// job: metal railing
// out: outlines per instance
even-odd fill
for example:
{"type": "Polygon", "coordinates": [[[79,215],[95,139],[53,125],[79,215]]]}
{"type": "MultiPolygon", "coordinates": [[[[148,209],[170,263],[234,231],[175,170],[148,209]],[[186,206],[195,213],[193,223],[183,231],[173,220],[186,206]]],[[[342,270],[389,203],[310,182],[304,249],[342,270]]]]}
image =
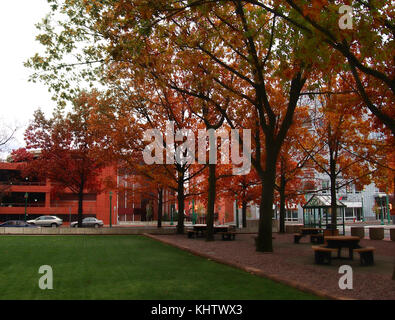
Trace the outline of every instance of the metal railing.
{"type": "MultiPolygon", "coordinates": [[[[22,203],[0,203],[0,207],[25,207],[25,203],[24,202],[22,203]]],[[[26,207],[45,207],[45,202],[36,202],[34,203],[27,203],[26,207]]]]}
{"type": "Polygon", "coordinates": [[[0,181],[0,185],[8,185],[13,186],[11,185],[22,186],[45,186],[46,184],[46,182],[38,181],[0,181]]]}

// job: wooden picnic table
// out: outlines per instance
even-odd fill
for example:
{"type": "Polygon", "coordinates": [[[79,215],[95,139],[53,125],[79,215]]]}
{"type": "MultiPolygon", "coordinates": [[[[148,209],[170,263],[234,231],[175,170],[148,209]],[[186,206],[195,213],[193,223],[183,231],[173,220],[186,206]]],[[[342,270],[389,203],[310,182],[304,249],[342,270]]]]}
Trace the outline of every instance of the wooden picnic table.
{"type": "Polygon", "coordinates": [[[323,243],[323,232],[322,234],[323,229],[322,228],[310,227],[305,227],[300,229],[300,233],[298,233],[294,234],[294,243],[299,243],[300,239],[305,236],[308,235],[310,235],[310,241],[313,243],[323,243]]]}
{"type": "Polygon", "coordinates": [[[306,227],[302,228],[300,230],[303,235],[318,234],[322,232],[323,230],[322,228],[306,227]]]}
{"type": "Polygon", "coordinates": [[[207,228],[207,224],[197,224],[193,225],[193,230],[196,231],[196,235],[198,236],[200,236],[198,235],[203,236],[204,232],[207,228]]]}
{"type": "MultiPolygon", "coordinates": [[[[193,226],[193,230],[196,231],[197,235],[203,236],[204,233],[207,229],[207,224],[196,224],[194,225],[193,226]]],[[[213,226],[214,230],[214,233],[227,232],[229,231],[229,226],[227,225],[216,225],[218,226],[213,226]]]]}
{"type": "Polygon", "coordinates": [[[214,232],[217,233],[224,232],[228,232],[229,230],[229,226],[227,225],[216,225],[218,226],[214,226],[214,232]]]}
{"type": "Polygon", "coordinates": [[[338,258],[341,259],[341,249],[344,248],[348,248],[349,250],[349,259],[353,260],[353,250],[359,248],[361,248],[359,244],[360,238],[357,236],[326,236],[325,239],[328,248],[334,248],[338,249],[338,258]]]}

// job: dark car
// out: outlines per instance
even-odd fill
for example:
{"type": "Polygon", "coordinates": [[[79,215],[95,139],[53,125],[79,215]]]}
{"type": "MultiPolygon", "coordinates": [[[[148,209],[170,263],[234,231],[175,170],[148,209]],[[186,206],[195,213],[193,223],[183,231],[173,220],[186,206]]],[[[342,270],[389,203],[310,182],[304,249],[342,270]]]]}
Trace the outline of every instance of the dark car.
{"type": "MultiPolygon", "coordinates": [[[[102,227],[103,225],[103,221],[101,220],[99,220],[94,217],[87,217],[82,220],[82,227],[96,227],[94,228],[102,227]]],[[[78,222],[76,221],[70,224],[71,227],[78,227],[78,222]]]]}
{"type": "Polygon", "coordinates": [[[0,224],[0,227],[19,227],[32,228],[37,227],[37,226],[29,224],[22,220],[10,220],[0,224]]]}

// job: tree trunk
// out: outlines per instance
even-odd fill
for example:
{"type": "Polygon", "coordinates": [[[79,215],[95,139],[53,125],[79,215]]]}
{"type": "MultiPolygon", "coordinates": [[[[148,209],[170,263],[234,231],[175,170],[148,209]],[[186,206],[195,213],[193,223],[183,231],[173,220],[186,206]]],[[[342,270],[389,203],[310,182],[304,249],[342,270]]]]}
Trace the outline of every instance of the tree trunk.
{"type": "Polygon", "coordinates": [[[184,173],[182,172],[179,177],[178,180],[177,198],[178,206],[178,214],[177,233],[179,234],[183,234],[184,232],[184,203],[185,199],[184,190],[184,173]]]}
{"type": "MultiPolygon", "coordinates": [[[[286,113],[277,136],[275,134],[275,128],[279,125],[274,114],[268,117],[269,123],[269,127],[264,128],[265,138],[265,168],[263,173],[261,169],[256,168],[261,177],[261,181],[263,186],[260,210],[259,232],[256,244],[256,250],[264,252],[273,252],[272,239],[272,221],[274,193],[276,174],[276,164],[278,156],[289,129],[292,123],[295,109],[300,96],[300,93],[307,79],[302,77],[302,72],[300,72],[292,79],[289,97],[289,101],[286,113]]],[[[266,92],[261,88],[257,90],[257,94],[265,98],[266,92]]],[[[259,130],[257,135],[256,144],[259,140],[259,130]]],[[[260,162],[260,152],[257,155],[260,162]]],[[[239,8],[240,12],[243,9],[239,8]]]]}
{"type": "Polygon", "coordinates": [[[332,157],[331,155],[330,158],[330,173],[331,203],[331,222],[333,230],[337,229],[337,201],[336,196],[337,198],[336,189],[336,166],[335,162],[332,157]]]}
{"type": "Polygon", "coordinates": [[[208,180],[209,184],[208,189],[208,203],[206,220],[207,226],[206,241],[213,241],[214,239],[214,208],[215,204],[216,182],[216,164],[209,164],[209,176],[208,180]]]}
{"type": "MultiPolygon", "coordinates": [[[[80,190],[78,194],[78,227],[82,227],[83,211],[83,190],[80,190]]],[[[111,211],[111,208],[110,209],[111,211]]]]}
{"type": "Polygon", "coordinates": [[[274,193],[276,170],[276,156],[270,151],[272,150],[267,150],[267,159],[266,166],[265,170],[263,174],[262,186],[263,186],[262,190],[261,201],[259,210],[260,214],[259,225],[259,231],[256,243],[256,251],[265,252],[273,252],[272,239],[272,223],[273,207],[274,193]]]}
{"type": "Polygon", "coordinates": [[[242,203],[242,227],[245,228],[247,227],[247,201],[243,200],[242,203]]]}
{"type": "Polygon", "coordinates": [[[160,228],[162,227],[162,219],[163,195],[163,190],[161,187],[158,191],[158,208],[157,227],[160,228]]]}
{"type": "Polygon", "coordinates": [[[285,217],[286,213],[285,200],[285,188],[286,184],[284,176],[282,175],[281,177],[279,194],[280,196],[280,215],[279,232],[281,233],[285,233],[285,217]]]}

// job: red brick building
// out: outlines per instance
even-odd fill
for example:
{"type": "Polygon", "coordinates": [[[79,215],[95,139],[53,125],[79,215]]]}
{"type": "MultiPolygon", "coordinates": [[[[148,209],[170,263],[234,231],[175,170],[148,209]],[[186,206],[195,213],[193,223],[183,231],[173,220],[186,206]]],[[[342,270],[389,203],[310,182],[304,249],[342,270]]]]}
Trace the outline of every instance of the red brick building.
{"type": "MultiPolygon", "coordinates": [[[[42,215],[55,215],[62,219],[65,225],[72,221],[77,221],[78,203],[77,195],[67,191],[55,197],[51,192],[51,181],[43,181],[30,177],[21,176],[20,163],[0,162],[0,221],[15,220],[23,220],[26,207],[27,219],[33,219],[42,215]]],[[[93,216],[103,221],[106,226],[110,221],[110,192],[112,192],[111,203],[112,210],[111,215],[112,224],[115,225],[122,221],[137,221],[146,220],[146,210],[148,202],[153,207],[151,220],[157,220],[158,203],[154,189],[149,193],[135,192],[133,188],[138,188],[141,182],[148,184],[150,182],[139,179],[140,182],[130,185],[124,175],[119,175],[115,167],[106,167],[101,173],[99,180],[110,177],[116,181],[118,187],[126,186],[125,190],[121,191],[117,188],[113,190],[106,190],[99,193],[92,193],[87,190],[84,194],[83,209],[84,217],[93,216]]],[[[170,214],[172,205],[174,206],[174,195],[168,190],[163,191],[163,214],[170,214]]]]}

